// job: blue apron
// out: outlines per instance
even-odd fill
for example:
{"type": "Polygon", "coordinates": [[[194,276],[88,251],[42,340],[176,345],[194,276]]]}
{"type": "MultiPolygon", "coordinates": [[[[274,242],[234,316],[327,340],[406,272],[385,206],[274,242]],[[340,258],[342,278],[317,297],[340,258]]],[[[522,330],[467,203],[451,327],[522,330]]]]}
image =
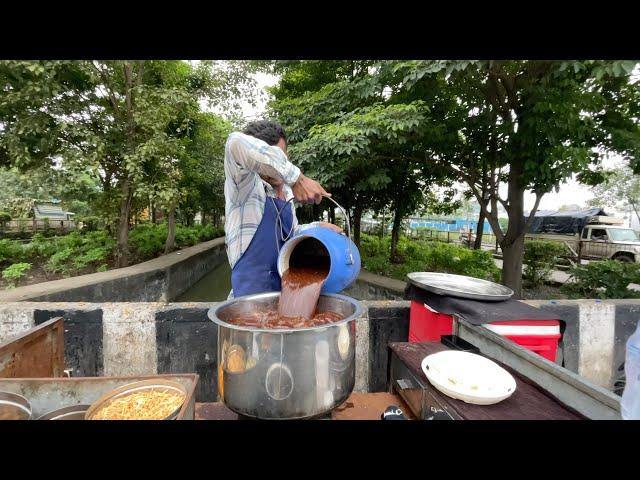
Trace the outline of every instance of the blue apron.
{"type": "Polygon", "coordinates": [[[251,241],[249,246],[235,265],[231,274],[232,292],[234,297],[267,292],[281,291],[281,279],[278,273],[277,266],[278,254],[291,230],[293,219],[292,207],[284,200],[267,196],[262,219],[251,241]],[[276,222],[279,213],[281,225],[276,222]]]}

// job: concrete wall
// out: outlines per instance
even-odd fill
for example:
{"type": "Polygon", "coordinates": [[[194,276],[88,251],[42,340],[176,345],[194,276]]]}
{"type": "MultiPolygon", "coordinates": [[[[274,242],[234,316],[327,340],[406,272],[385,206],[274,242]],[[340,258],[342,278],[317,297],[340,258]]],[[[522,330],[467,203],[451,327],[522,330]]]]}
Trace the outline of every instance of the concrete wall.
{"type": "Polygon", "coordinates": [[[375,274],[361,270],[359,277],[353,285],[341,293],[360,300],[403,300],[404,296],[405,282],[375,274]]]}
{"type": "MultiPolygon", "coordinates": [[[[164,373],[197,373],[201,376],[196,398],[200,401],[215,401],[217,397],[217,326],[207,318],[207,310],[216,303],[93,303],[16,302],[0,304],[0,342],[57,316],[65,318],[65,367],[72,370],[72,376],[137,375],[164,373]]],[[[363,302],[365,313],[356,323],[356,391],[385,391],[388,353],[387,345],[388,341],[406,341],[408,337],[409,307],[408,302],[363,302]]]]}
{"type": "MultiPolygon", "coordinates": [[[[207,318],[207,310],[216,303],[62,303],[17,302],[0,304],[0,342],[56,316],[65,317],[65,363],[74,376],[129,375],[164,373],[198,373],[201,377],[197,399],[201,401],[214,401],[217,397],[216,355],[217,351],[217,326],[207,318]]],[[[631,300],[603,302],[583,301],[534,301],[528,302],[556,314],[565,321],[564,341],[558,363],[599,385],[610,388],[615,380],[617,367],[623,362],[625,341],[634,330],[640,313],[640,301],[631,300]]],[[[356,390],[374,392],[388,390],[388,342],[407,341],[409,325],[409,301],[363,301],[364,316],[356,322],[356,390]]]]}
{"type": "Polygon", "coordinates": [[[170,301],[176,298],[215,267],[227,261],[224,242],[224,238],[218,238],[145,262],[125,268],[42,283],[0,292],[0,302],[31,301],[66,302],[143,302],[170,301]]]}
{"type": "Polygon", "coordinates": [[[550,301],[536,300],[525,302],[555,314],[564,321],[565,329],[563,336],[562,357],[559,361],[563,361],[565,367],[598,385],[611,389],[621,373],[618,369],[624,361],[626,344],[627,340],[635,330],[640,316],[640,300],[556,300],[550,301]]]}

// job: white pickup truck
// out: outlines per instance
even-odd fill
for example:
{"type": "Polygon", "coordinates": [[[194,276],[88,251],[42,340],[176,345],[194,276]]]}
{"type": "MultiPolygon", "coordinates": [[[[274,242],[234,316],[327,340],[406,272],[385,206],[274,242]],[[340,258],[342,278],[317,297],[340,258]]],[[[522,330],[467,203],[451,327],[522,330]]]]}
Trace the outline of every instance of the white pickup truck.
{"type": "Polygon", "coordinates": [[[548,240],[564,242],[571,250],[573,255],[577,258],[591,260],[613,259],[625,262],[640,262],[640,239],[634,230],[622,226],[623,220],[612,217],[598,216],[590,219],[579,234],[561,234],[547,233],[527,234],[524,239],[531,240],[548,240]]]}

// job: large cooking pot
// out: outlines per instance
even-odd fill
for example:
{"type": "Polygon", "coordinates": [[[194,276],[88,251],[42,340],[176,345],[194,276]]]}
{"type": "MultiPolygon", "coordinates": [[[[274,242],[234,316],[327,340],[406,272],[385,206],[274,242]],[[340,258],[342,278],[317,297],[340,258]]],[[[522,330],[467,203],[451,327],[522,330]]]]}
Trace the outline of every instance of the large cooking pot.
{"type": "Polygon", "coordinates": [[[261,419],[303,419],[321,416],[341,404],[352,392],[355,380],[355,320],[361,316],[362,308],[356,300],[342,295],[334,294],[320,295],[318,311],[338,312],[346,317],[342,320],[332,324],[309,328],[285,329],[264,329],[228,324],[230,318],[269,307],[276,308],[281,293],[275,292],[240,297],[221,304],[209,310],[208,315],[218,326],[217,365],[219,395],[228,408],[243,416],[261,419]]]}

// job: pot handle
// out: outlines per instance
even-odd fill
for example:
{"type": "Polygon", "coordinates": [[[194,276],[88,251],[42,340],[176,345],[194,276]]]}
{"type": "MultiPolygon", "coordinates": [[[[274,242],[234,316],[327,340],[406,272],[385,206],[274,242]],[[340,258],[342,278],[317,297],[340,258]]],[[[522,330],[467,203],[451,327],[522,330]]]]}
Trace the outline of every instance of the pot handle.
{"type": "Polygon", "coordinates": [[[332,198],[328,196],[323,197],[333,202],[342,212],[345,219],[345,223],[347,228],[347,264],[351,265],[355,263],[354,262],[351,245],[351,238],[350,234],[351,232],[348,215],[343,207],[339,204],[332,198]]]}

